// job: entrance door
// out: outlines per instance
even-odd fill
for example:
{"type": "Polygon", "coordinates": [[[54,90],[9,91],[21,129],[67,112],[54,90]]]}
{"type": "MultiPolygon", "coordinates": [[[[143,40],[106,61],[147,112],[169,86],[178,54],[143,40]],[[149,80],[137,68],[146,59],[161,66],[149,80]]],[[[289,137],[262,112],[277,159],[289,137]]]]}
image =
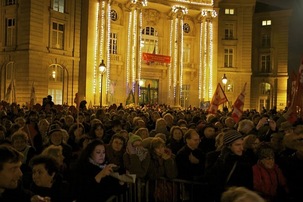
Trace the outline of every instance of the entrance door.
{"type": "Polygon", "coordinates": [[[159,81],[158,80],[146,79],[141,79],[139,83],[140,87],[139,92],[139,104],[154,104],[158,103],[158,85],[159,81]]]}

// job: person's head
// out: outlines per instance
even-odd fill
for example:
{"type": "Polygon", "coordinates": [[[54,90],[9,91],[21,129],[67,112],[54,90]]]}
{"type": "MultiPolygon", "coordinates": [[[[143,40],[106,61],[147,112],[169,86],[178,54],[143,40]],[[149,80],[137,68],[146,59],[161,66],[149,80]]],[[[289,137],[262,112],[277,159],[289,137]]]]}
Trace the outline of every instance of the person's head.
{"type": "Polygon", "coordinates": [[[165,150],[164,151],[165,147],[165,143],[163,139],[162,141],[162,139],[158,137],[154,137],[151,141],[150,146],[150,151],[154,153],[158,156],[162,156],[165,150]]]}
{"type": "Polygon", "coordinates": [[[7,189],[13,189],[17,188],[18,184],[18,182],[22,176],[22,172],[20,168],[22,164],[22,161],[23,155],[11,146],[0,145],[0,193],[7,189]]]}
{"type": "Polygon", "coordinates": [[[166,121],[162,118],[158,118],[155,125],[155,129],[157,130],[161,130],[166,129],[167,125],[166,121]]]}
{"type": "Polygon", "coordinates": [[[38,128],[41,133],[43,133],[47,132],[48,129],[50,124],[49,123],[47,120],[48,119],[41,119],[38,123],[38,128]]]}
{"type": "Polygon", "coordinates": [[[70,125],[74,124],[74,117],[71,115],[67,115],[65,118],[65,124],[68,126],[72,126],[70,125]]]}
{"type": "Polygon", "coordinates": [[[94,140],[93,140],[89,143],[87,145],[82,151],[80,158],[81,161],[84,162],[89,162],[90,160],[94,162],[96,164],[101,165],[105,163],[106,162],[105,147],[103,141],[99,140],[100,139],[96,139],[94,140]]]}
{"type": "Polygon", "coordinates": [[[43,155],[52,157],[56,159],[60,167],[61,166],[63,165],[64,156],[63,155],[63,150],[62,146],[51,145],[49,146],[43,150],[41,154],[43,155]]]}
{"type": "Polygon", "coordinates": [[[188,147],[192,149],[192,150],[197,149],[201,140],[200,141],[200,137],[198,133],[195,129],[189,129],[184,135],[184,139],[188,147]]]}
{"type": "Polygon", "coordinates": [[[32,158],[30,164],[32,168],[32,179],[36,186],[40,187],[44,187],[51,188],[53,184],[54,180],[55,177],[59,170],[59,166],[58,163],[54,157],[43,155],[39,155],[32,158]]]}
{"type": "Polygon", "coordinates": [[[123,151],[124,147],[125,149],[126,144],[126,140],[123,136],[119,134],[114,134],[116,135],[113,135],[111,139],[110,144],[113,150],[117,152],[123,151]]]}
{"type": "Polygon", "coordinates": [[[256,152],[258,147],[260,143],[260,142],[259,138],[255,135],[254,134],[250,134],[250,135],[245,136],[243,140],[243,146],[244,150],[251,149],[255,152],[256,152]]]}
{"type": "Polygon", "coordinates": [[[85,132],[85,130],[83,124],[78,124],[76,123],[74,124],[70,127],[68,132],[71,139],[72,138],[77,139],[81,139],[85,132]]]}
{"type": "Polygon", "coordinates": [[[226,132],[225,133],[223,137],[223,142],[225,146],[231,150],[235,155],[242,156],[243,152],[243,139],[242,134],[235,130],[230,130],[226,132]]]}
{"type": "Polygon", "coordinates": [[[201,134],[202,132],[201,136],[207,138],[212,139],[210,138],[215,138],[216,134],[216,130],[214,126],[209,124],[205,125],[202,129],[201,134]]]}
{"type": "Polygon", "coordinates": [[[254,127],[255,127],[253,122],[251,120],[247,119],[245,119],[241,120],[238,124],[238,128],[237,129],[240,133],[245,134],[249,134],[250,130],[251,132],[254,127]]]}
{"type": "Polygon", "coordinates": [[[268,144],[264,144],[260,146],[257,151],[257,156],[259,161],[264,167],[268,169],[272,169],[274,167],[275,161],[275,156],[273,148],[271,148],[268,144]]]}
{"type": "Polygon", "coordinates": [[[104,135],[104,125],[100,122],[94,122],[91,126],[90,133],[89,131],[89,136],[93,138],[97,138],[102,139],[104,135]]]}
{"type": "Polygon", "coordinates": [[[139,128],[135,133],[135,135],[137,135],[141,137],[143,139],[147,138],[148,136],[149,138],[149,132],[147,128],[139,128]]]}
{"type": "Polygon", "coordinates": [[[133,134],[131,134],[130,133],[128,142],[134,147],[138,147],[142,146],[142,138],[140,136],[133,134]]]}
{"type": "Polygon", "coordinates": [[[235,122],[233,118],[231,117],[227,117],[224,121],[225,126],[228,128],[233,129],[235,126],[235,122]]]}
{"type": "Polygon", "coordinates": [[[22,152],[28,145],[28,136],[25,132],[21,131],[18,131],[14,133],[11,137],[12,146],[17,150],[20,152],[22,152]]]}
{"type": "Polygon", "coordinates": [[[172,128],[171,126],[170,133],[171,138],[177,141],[181,141],[183,137],[183,133],[182,129],[178,126],[173,126],[172,128]]]}
{"type": "Polygon", "coordinates": [[[49,129],[48,136],[49,136],[49,140],[50,144],[57,145],[58,145],[62,144],[63,140],[63,135],[61,127],[57,124],[52,124],[49,129]]]}
{"type": "Polygon", "coordinates": [[[221,202],[265,202],[265,200],[256,193],[244,187],[232,187],[230,188],[222,194],[221,198],[221,202]]]}
{"type": "Polygon", "coordinates": [[[174,119],[173,115],[169,114],[171,113],[166,113],[163,117],[163,118],[166,122],[168,126],[172,126],[174,121],[174,119]]]}
{"type": "Polygon", "coordinates": [[[30,123],[37,123],[39,118],[38,113],[35,111],[30,111],[28,117],[30,123]]]}
{"type": "Polygon", "coordinates": [[[20,127],[24,127],[26,122],[25,118],[23,117],[17,117],[14,122],[20,126],[20,127]]]}

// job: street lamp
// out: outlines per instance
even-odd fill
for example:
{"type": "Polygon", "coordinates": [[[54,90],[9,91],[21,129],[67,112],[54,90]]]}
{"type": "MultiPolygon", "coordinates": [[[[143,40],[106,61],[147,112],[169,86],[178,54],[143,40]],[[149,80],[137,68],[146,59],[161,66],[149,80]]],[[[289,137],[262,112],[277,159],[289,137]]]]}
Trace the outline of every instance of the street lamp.
{"type": "MultiPolygon", "coordinates": [[[[226,75],[224,74],[222,78],[222,83],[224,84],[223,91],[225,94],[225,85],[226,85],[228,80],[227,79],[226,75]]],[[[223,110],[225,106],[225,103],[223,103],[223,110]]]]}
{"type": "Polygon", "coordinates": [[[99,71],[101,75],[100,80],[100,108],[102,108],[102,91],[103,87],[102,83],[103,79],[103,75],[106,70],[106,67],[104,63],[104,60],[102,60],[100,65],[99,66],[99,71]]]}

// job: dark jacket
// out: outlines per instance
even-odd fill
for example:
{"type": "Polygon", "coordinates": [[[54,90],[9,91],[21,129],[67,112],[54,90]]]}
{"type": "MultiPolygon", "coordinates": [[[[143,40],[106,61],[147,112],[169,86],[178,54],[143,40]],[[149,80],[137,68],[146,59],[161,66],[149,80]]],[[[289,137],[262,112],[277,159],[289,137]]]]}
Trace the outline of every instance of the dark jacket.
{"type": "Polygon", "coordinates": [[[219,201],[221,195],[225,190],[226,188],[234,186],[243,186],[249,189],[253,189],[253,181],[252,166],[244,155],[240,156],[234,154],[228,147],[223,149],[214,166],[207,170],[205,176],[210,186],[211,192],[213,194],[215,201],[219,201]],[[235,165],[234,171],[232,173],[231,171],[235,165]]]}
{"type": "Polygon", "coordinates": [[[199,149],[191,150],[186,144],[184,147],[180,149],[176,156],[176,160],[179,176],[179,178],[187,180],[195,180],[199,179],[203,176],[204,172],[205,156],[205,154],[199,149]],[[196,164],[190,163],[189,156],[192,152],[193,156],[200,160],[198,164],[196,164]]]}
{"type": "Polygon", "coordinates": [[[28,190],[23,189],[23,187],[19,186],[15,189],[7,189],[1,194],[0,195],[0,201],[3,202],[30,202],[33,195],[33,193],[28,190]]]}

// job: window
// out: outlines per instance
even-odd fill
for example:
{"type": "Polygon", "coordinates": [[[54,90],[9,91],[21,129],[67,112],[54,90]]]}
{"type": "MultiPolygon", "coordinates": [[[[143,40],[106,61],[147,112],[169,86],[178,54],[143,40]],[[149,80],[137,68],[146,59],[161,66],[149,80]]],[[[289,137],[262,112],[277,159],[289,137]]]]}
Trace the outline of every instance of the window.
{"type": "Polygon", "coordinates": [[[261,83],[260,88],[260,94],[263,95],[269,95],[270,93],[271,87],[269,83],[261,83]]]}
{"type": "Polygon", "coordinates": [[[142,30],[142,36],[141,47],[141,51],[147,53],[152,53],[157,54],[158,52],[158,34],[156,30],[152,27],[146,27],[146,28],[142,30]]]}
{"type": "Polygon", "coordinates": [[[224,39],[234,39],[234,24],[230,23],[226,23],[225,25],[224,34],[224,39]]]}
{"type": "Polygon", "coordinates": [[[6,6],[11,5],[15,5],[16,4],[16,0],[6,0],[6,6]]]}
{"type": "Polygon", "coordinates": [[[271,24],[271,20],[263,20],[262,22],[262,26],[270,26],[271,24]]]}
{"type": "Polygon", "coordinates": [[[264,48],[267,48],[271,46],[271,39],[269,34],[263,34],[262,37],[262,42],[261,46],[264,48]]]}
{"type": "Polygon", "coordinates": [[[56,82],[62,82],[63,80],[63,71],[62,67],[61,67],[57,65],[53,65],[49,68],[48,75],[49,81],[56,82]]]}
{"type": "Polygon", "coordinates": [[[11,46],[15,45],[15,38],[16,34],[15,19],[13,18],[9,18],[7,19],[6,20],[6,46],[11,46]]]}
{"type": "Polygon", "coordinates": [[[235,14],[234,9],[225,9],[225,14],[228,15],[234,15],[235,14]]]}
{"type": "Polygon", "coordinates": [[[233,49],[227,48],[228,49],[224,49],[224,67],[233,67],[233,51],[234,53],[233,49]]]}
{"type": "Polygon", "coordinates": [[[52,27],[52,48],[61,49],[63,49],[64,43],[64,25],[59,23],[53,22],[52,27]]]}
{"type": "Polygon", "coordinates": [[[117,34],[115,33],[110,33],[110,54],[117,54],[117,34]]]}
{"type": "Polygon", "coordinates": [[[57,11],[61,13],[64,13],[65,0],[53,0],[53,10],[57,11]]]}
{"type": "Polygon", "coordinates": [[[264,73],[270,73],[271,71],[271,56],[268,54],[264,54],[266,55],[261,55],[261,72],[264,73]]]}
{"type": "Polygon", "coordinates": [[[234,90],[233,85],[234,84],[229,83],[227,83],[226,86],[226,92],[233,92],[233,88],[234,90]]]}

